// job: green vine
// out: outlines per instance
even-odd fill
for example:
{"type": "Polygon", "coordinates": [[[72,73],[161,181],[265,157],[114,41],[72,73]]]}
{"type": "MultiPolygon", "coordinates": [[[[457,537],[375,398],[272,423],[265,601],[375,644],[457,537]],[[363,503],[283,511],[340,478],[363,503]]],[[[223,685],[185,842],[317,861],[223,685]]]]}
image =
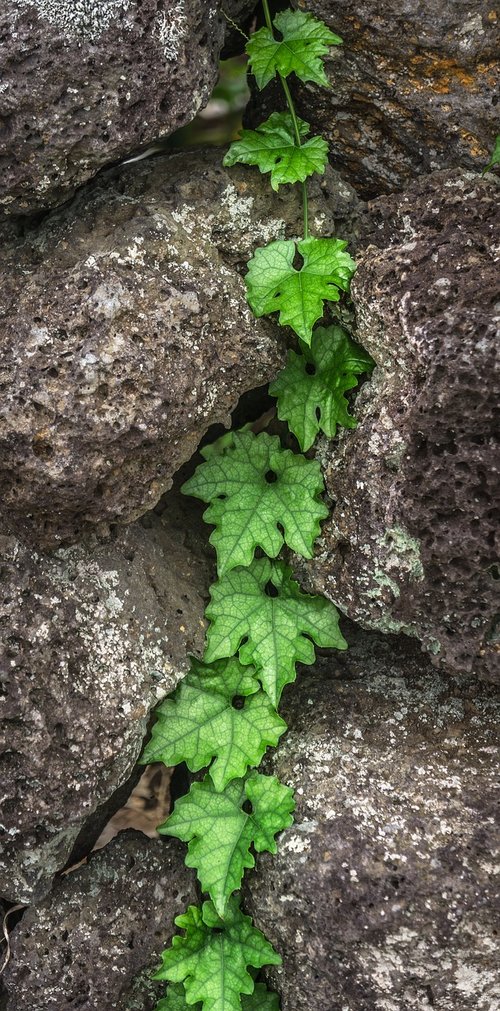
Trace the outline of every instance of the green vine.
{"type": "MultiPolygon", "coordinates": [[[[203,451],[204,460],[181,490],[206,502],[205,521],[214,527],[210,540],[216,552],[218,578],[209,593],[207,642],[203,661],[192,661],[190,672],[174,693],[161,704],[142,762],[186,763],[190,771],[209,770],[175,805],[172,815],[158,831],[188,843],[187,866],[194,868],[207,900],[175,919],[180,931],[162,957],[162,965],[154,978],[169,981],[167,996],[158,1003],[156,1011],[185,1011],[194,1005],[203,1011],[278,1011],[279,998],[254,978],[263,966],[281,964],[281,957],[240,908],[239,890],[245,870],[254,866],[254,853],[276,852],[276,835],[293,823],[294,793],[275,778],[255,771],[268,747],[275,747],[287,726],[276,710],[284,687],[296,679],[296,663],[314,664],[316,646],[346,649],[335,606],[323,597],[304,594],[280,554],[285,546],[305,559],[313,556],[315,539],[328,512],[323,500],[324,484],[318,462],[284,448],[279,437],[246,429],[229,433],[203,451]]],[[[299,351],[290,350],[287,363],[269,389],[277,399],[279,419],[286,422],[305,453],[320,431],[333,438],[338,425],[355,427],[345,394],[374,363],[339,325],[312,329],[324,313],[324,303],[338,301],[342,291],[347,291],[355,266],[342,239],[309,236],[307,177],[325,170],[329,148],[321,137],[309,137],[309,125],[297,116],[287,78],[294,73],[299,80],[329,86],[322,60],[342,40],[307,12],[286,10],[271,18],[268,0],[262,0],[265,24],[246,44],[250,68],[260,89],[278,75],[289,111],[275,114],[255,130],[243,130],[223,160],[228,167],[240,161],[270,174],[272,188],[300,182],[303,196],[303,239],[275,241],[255,251],[246,276],[247,298],[256,317],[279,312],[279,324],[290,326],[299,339],[299,351]]]]}

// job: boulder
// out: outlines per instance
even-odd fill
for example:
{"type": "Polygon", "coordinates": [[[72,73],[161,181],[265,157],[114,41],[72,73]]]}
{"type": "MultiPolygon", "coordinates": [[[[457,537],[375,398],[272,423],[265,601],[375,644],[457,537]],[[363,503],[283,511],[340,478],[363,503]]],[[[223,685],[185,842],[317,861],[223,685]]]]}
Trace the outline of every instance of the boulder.
{"type": "Polygon", "coordinates": [[[49,891],[54,874],[64,867],[81,828],[131,774],[147,731],[152,708],[170,691],[187,669],[189,653],[200,654],[204,638],[204,600],[212,575],[212,563],[205,557],[195,527],[189,523],[189,505],[170,503],[162,517],[153,514],[106,539],[95,537],[91,543],[57,551],[52,557],[43,556],[8,537],[2,538],[2,596],[0,608],[0,668],[3,688],[0,709],[2,808],[1,818],[0,894],[16,902],[36,902],[49,891]]]}
{"type": "MultiPolygon", "coordinates": [[[[86,0],[76,3],[72,0],[0,0],[0,65],[3,71],[0,92],[0,209],[9,214],[23,214],[60,204],[103,167],[161,136],[166,136],[191,120],[206,103],[217,80],[219,57],[228,25],[218,0],[167,0],[158,6],[157,0],[86,0]]],[[[225,0],[224,11],[241,18],[253,8],[252,1],[225,0]]]]}
{"type": "Polygon", "coordinates": [[[346,630],[352,648],[345,654],[324,660],[284,693],[282,713],[290,728],[272,759],[266,759],[266,770],[296,789],[296,824],[279,838],[277,856],[261,855],[247,882],[247,908],[283,957],[283,966],[269,971],[269,983],[281,993],[283,1011],[417,1011],[433,1008],[494,1011],[499,997],[493,855],[496,846],[494,773],[498,762],[499,699],[493,687],[472,679],[447,677],[434,670],[410,639],[346,630]]]}
{"type": "Polygon", "coordinates": [[[161,950],[169,946],[174,930],[173,919],[197,900],[194,876],[183,864],[183,846],[176,841],[151,840],[137,832],[125,831],[98,853],[91,856],[88,863],[57,881],[50,896],[24,913],[22,920],[11,935],[11,958],[4,976],[6,994],[5,1011],[23,1011],[28,1007],[41,1011],[72,1011],[76,1007],[91,1011],[150,1011],[165,991],[165,984],[154,984],[150,978],[151,972],[158,967],[161,950]]]}
{"type": "Polygon", "coordinates": [[[344,41],[344,46],[334,49],[326,67],[333,86],[329,91],[309,84],[296,89],[299,113],[329,141],[333,163],[365,198],[404,188],[416,176],[447,167],[481,168],[487,163],[499,125],[496,107],[498,31],[497,14],[488,0],[456,0],[452,3],[430,0],[390,0],[382,5],[376,0],[308,0],[307,10],[325,21],[344,41]]]}
{"type": "Polygon", "coordinates": [[[308,587],[327,594],[348,616],[364,627],[418,636],[436,665],[452,671],[473,671],[485,678],[498,678],[498,518],[496,502],[498,483],[498,383],[495,243],[499,227],[498,181],[492,176],[484,178],[457,170],[434,174],[413,184],[404,194],[381,198],[371,204],[371,216],[352,289],[359,340],[379,365],[355,402],[360,425],[320,451],[326,467],[326,485],[335,506],[325,524],[316,559],[296,565],[308,587]]]}
{"type": "MultiPolygon", "coordinates": [[[[109,171],[85,189],[71,205],[48,216],[41,224],[4,243],[0,320],[0,510],[13,533],[46,549],[73,541],[98,525],[129,522],[153,507],[171,484],[174,472],[192,455],[204,433],[214,421],[230,425],[229,414],[243,392],[268,382],[284,360],[286,336],[271,320],[256,320],[247,305],[241,271],[257,246],[299,232],[302,224],[299,189],[275,195],[256,169],[222,169],[220,151],[161,157],[109,171]]],[[[334,197],[327,200],[318,180],[311,188],[311,213],[315,229],[334,234],[333,212],[341,218],[360,205],[352,190],[330,173],[323,184],[334,197]]]]}

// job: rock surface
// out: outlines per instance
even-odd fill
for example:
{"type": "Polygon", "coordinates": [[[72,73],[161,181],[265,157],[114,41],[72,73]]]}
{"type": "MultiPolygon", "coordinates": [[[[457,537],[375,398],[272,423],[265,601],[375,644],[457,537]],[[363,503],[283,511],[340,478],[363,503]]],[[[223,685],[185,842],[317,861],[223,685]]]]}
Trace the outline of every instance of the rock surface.
{"type": "MultiPolygon", "coordinates": [[[[217,79],[219,57],[228,25],[216,0],[167,0],[159,6],[156,0],[89,0],[76,3],[72,0],[0,0],[0,65],[3,69],[0,97],[0,207],[7,213],[21,214],[56,205],[67,199],[103,166],[117,160],[160,136],[168,135],[191,120],[208,99],[217,79]]],[[[251,1],[225,0],[224,9],[240,18],[253,7],[251,1]]]]}
{"type": "Polygon", "coordinates": [[[482,168],[487,162],[498,128],[498,114],[496,109],[498,32],[497,14],[488,0],[454,0],[453,4],[434,0],[391,0],[381,5],[379,0],[308,0],[307,10],[324,20],[344,41],[344,45],[334,50],[328,69],[332,85],[331,91],[309,85],[298,90],[298,112],[329,140],[333,162],[365,198],[405,187],[415,176],[446,167],[482,168]]]}
{"type": "Polygon", "coordinates": [[[282,993],[282,1011],[422,1011],[431,1007],[452,1011],[495,1011],[499,1002],[493,858],[496,844],[494,789],[500,707],[493,688],[474,680],[446,678],[434,670],[409,639],[347,632],[352,648],[339,658],[321,660],[314,672],[299,678],[298,685],[285,690],[282,711],[291,728],[266,768],[297,789],[296,824],[279,839],[278,856],[259,855],[256,870],[248,878],[247,907],[283,956],[283,967],[269,972],[270,983],[282,993]]]}
{"type": "Polygon", "coordinates": [[[173,688],[187,667],[187,654],[202,651],[204,598],[212,577],[211,564],[195,546],[196,532],[189,528],[189,507],[184,505],[177,516],[173,505],[163,517],[151,516],[108,539],[95,539],[92,545],[62,549],[49,559],[29,550],[11,538],[2,538],[2,597],[0,607],[0,667],[3,691],[0,706],[0,779],[2,783],[0,894],[14,901],[33,902],[48,892],[54,874],[65,865],[83,823],[128,778],[140,752],[153,706],[173,688]]]}
{"type": "MultiPolygon", "coordinates": [[[[257,245],[298,232],[301,226],[300,192],[274,194],[255,169],[222,170],[220,151],[191,154],[188,167],[185,154],[152,159],[103,174],[67,207],[48,216],[40,226],[5,244],[0,307],[0,507],[12,532],[45,548],[74,540],[97,524],[129,521],[156,505],[180,465],[191,457],[204,432],[215,422],[229,423],[229,413],[242,393],[267,382],[284,360],[285,337],[273,321],[255,320],[247,304],[243,282],[236,269],[242,269],[257,245]]],[[[331,173],[325,183],[335,195],[327,204],[318,182],[312,188],[312,215],[318,230],[334,233],[333,213],[340,217],[358,203],[351,190],[331,173]]]]}
{"type": "Polygon", "coordinates": [[[27,1007],[40,1011],[72,1011],[75,1007],[88,1011],[150,1011],[165,990],[165,984],[154,984],[148,976],[158,966],[160,951],[168,946],[174,930],[173,919],[191,903],[197,901],[193,873],[183,866],[183,846],[173,839],[166,842],[148,839],[139,833],[125,831],[99,853],[92,855],[88,864],[58,880],[51,895],[38,905],[26,911],[20,924],[11,936],[12,954],[4,979],[7,992],[6,1011],[24,1011],[27,1007]]]}
{"type": "Polygon", "coordinates": [[[327,488],[336,505],[325,524],[317,558],[296,566],[310,587],[327,594],[349,617],[368,628],[417,635],[438,666],[454,671],[472,671],[487,678],[499,677],[498,592],[498,381],[495,247],[499,229],[498,181],[459,171],[437,173],[415,183],[404,195],[382,198],[372,203],[370,224],[352,288],[357,317],[358,338],[380,366],[357,398],[355,413],[360,420],[357,430],[344,433],[330,448],[323,446],[327,488]]]}

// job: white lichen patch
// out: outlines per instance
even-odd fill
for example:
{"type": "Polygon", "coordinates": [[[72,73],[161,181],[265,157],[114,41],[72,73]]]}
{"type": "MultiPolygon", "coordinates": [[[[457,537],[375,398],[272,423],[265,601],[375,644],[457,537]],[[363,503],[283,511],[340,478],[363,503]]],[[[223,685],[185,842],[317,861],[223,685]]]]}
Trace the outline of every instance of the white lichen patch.
{"type": "Polygon", "coordinates": [[[186,37],[188,29],[188,24],[185,9],[185,0],[179,0],[169,12],[163,11],[158,12],[155,21],[153,35],[159,42],[163,50],[165,57],[168,61],[174,61],[178,59],[181,49],[182,44],[186,37]]]}
{"type": "MultiPolygon", "coordinates": [[[[17,7],[21,10],[35,9],[38,16],[48,21],[68,38],[80,42],[86,42],[95,43],[110,26],[116,20],[129,9],[132,4],[132,0],[17,0],[17,7]]],[[[124,22],[125,28],[130,28],[129,22],[124,22]]]]}

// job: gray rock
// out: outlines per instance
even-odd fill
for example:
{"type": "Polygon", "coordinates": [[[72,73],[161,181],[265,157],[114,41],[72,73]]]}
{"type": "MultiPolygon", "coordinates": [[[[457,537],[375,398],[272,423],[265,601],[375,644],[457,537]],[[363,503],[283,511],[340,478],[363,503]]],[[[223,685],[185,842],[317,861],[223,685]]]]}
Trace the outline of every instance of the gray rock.
{"type": "Polygon", "coordinates": [[[296,89],[299,113],[329,140],[333,163],[366,198],[405,187],[415,176],[446,167],[481,168],[487,163],[499,125],[496,107],[498,34],[497,15],[488,0],[454,0],[453,4],[434,0],[391,0],[382,5],[376,0],[308,0],[307,10],[324,20],[344,41],[343,47],[335,48],[327,66],[332,85],[330,90],[308,85],[296,89]]]}
{"type": "Polygon", "coordinates": [[[327,594],[348,616],[366,628],[417,635],[437,666],[454,671],[472,671],[484,678],[498,678],[498,528],[496,508],[498,481],[498,406],[497,331],[495,246],[499,227],[498,180],[457,171],[437,173],[415,183],[404,195],[381,198],[371,204],[371,217],[352,290],[360,341],[380,366],[358,396],[355,410],[360,425],[321,451],[326,467],[326,484],[335,506],[325,524],[317,558],[297,566],[308,587],[327,594]]]}
{"type": "Polygon", "coordinates": [[[183,864],[183,846],[172,839],[167,842],[149,839],[136,832],[127,831],[122,833],[102,851],[91,856],[88,864],[58,880],[51,895],[25,912],[22,920],[11,936],[12,954],[4,979],[7,992],[6,1011],[19,1011],[28,1007],[41,1011],[72,1011],[76,1007],[92,1011],[151,1011],[166,986],[150,981],[150,974],[158,965],[161,951],[169,945],[174,930],[173,919],[196,899],[194,876],[183,864]]]}
{"type": "Polygon", "coordinates": [[[269,972],[269,983],[281,993],[283,1011],[420,1011],[433,1007],[448,1011],[496,1011],[499,995],[493,855],[496,845],[494,784],[497,762],[499,702],[493,688],[474,680],[444,677],[433,669],[410,639],[346,632],[353,648],[337,658],[321,660],[316,669],[285,690],[282,711],[291,728],[266,768],[296,790],[296,824],[279,839],[278,856],[259,855],[256,870],[248,877],[247,908],[283,956],[283,967],[269,972]]]}
{"type": "MultiPolygon", "coordinates": [[[[117,160],[160,136],[166,136],[191,120],[208,99],[217,78],[219,56],[228,26],[217,0],[167,0],[159,6],[156,0],[0,0],[0,64],[3,73],[0,94],[0,208],[11,214],[22,214],[61,203],[105,165],[117,160]]],[[[253,8],[252,2],[225,0],[225,10],[239,17],[253,8]]]]}
{"type": "Polygon", "coordinates": [[[187,654],[202,652],[204,635],[204,599],[212,574],[211,564],[195,546],[196,535],[188,523],[189,505],[183,506],[184,515],[176,516],[172,503],[163,517],[147,516],[147,528],[138,522],[108,539],[95,538],[93,544],[60,550],[48,559],[9,538],[2,538],[2,598],[0,610],[0,666],[3,692],[0,707],[0,778],[2,785],[0,893],[15,901],[32,902],[48,893],[54,874],[65,865],[76,838],[87,819],[128,778],[142,748],[152,708],[173,688],[187,668],[187,654]]]}

